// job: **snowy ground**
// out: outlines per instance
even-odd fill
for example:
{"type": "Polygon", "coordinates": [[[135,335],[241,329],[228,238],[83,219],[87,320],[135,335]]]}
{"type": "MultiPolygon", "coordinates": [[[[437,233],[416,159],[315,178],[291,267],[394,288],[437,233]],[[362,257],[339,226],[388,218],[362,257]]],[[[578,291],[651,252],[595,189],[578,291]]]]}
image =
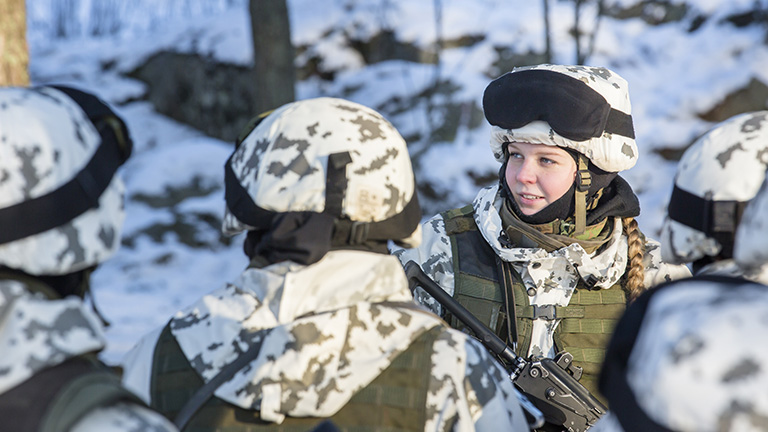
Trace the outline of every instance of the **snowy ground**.
{"type": "MultiPolygon", "coordinates": [[[[34,84],[65,83],[88,88],[114,104],[127,121],[137,146],[133,157],[122,169],[128,192],[124,247],[95,273],[93,282],[97,305],[112,324],[108,331],[109,347],[102,357],[114,364],[143,334],[164,323],[175,311],[236,276],[247,263],[241,248],[242,237],[227,241],[220,236],[217,225],[223,211],[222,167],[232,147],[155,113],[149,103],[138,101],[145,90],[144,84],[120,75],[160,50],[194,52],[232,63],[247,64],[251,61],[250,34],[246,1],[218,2],[219,8],[205,8],[178,15],[152,9],[153,1],[136,0],[127,29],[115,37],[52,39],[39,24],[30,27],[30,66],[34,84]],[[141,12],[153,19],[141,19],[141,12]]],[[[310,44],[327,59],[325,67],[341,70],[334,83],[303,82],[298,85],[299,98],[344,94],[345,89],[355,88],[347,97],[373,107],[397,94],[416,94],[434,80],[436,73],[462,85],[452,97],[456,100],[479,102],[496,54],[493,46],[504,45],[522,53],[544,47],[540,2],[499,0],[461,0],[425,1],[399,0],[358,2],[346,11],[347,0],[289,0],[294,43],[310,44]],[[366,67],[359,55],[344,45],[339,29],[363,38],[383,28],[394,30],[399,38],[429,49],[439,33],[444,41],[470,35],[486,35],[482,41],[469,47],[445,49],[439,67],[393,60],[366,67]],[[442,4],[441,20],[436,20],[433,5],[442,4]]],[[[695,115],[711,108],[728,93],[746,85],[753,76],[768,82],[768,51],[764,42],[766,30],[760,26],[740,28],[721,23],[721,16],[753,6],[753,0],[697,0],[685,22],[652,27],[637,19],[623,21],[601,20],[594,54],[586,63],[611,67],[629,81],[640,159],[638,165],[624,174],[639,194],[643,210],[640,226],[653,237],[660,228],[675,166],[651,151],[659,147],[681,148],[711,126],[695,115]],[[686,31],[697,12],[712,16],[694,33],[686,31]]],[[[478,188],[467,173],[488,173],[498,170],[487,145],[489,127],[461,128],[454,142],[432,144],[422,156],[418,181],[427,181],[450,194],[448,205],[471,200],[478,188]]],[[[572,24],[572,3],[553,1],[551,20],[556,63],[574,63],[573,44],[568,32],[572,24]]],[[[424,129],[428,123],[423,106],[389,117],[404,135],[424,129]]],[[[29,0],[31,19],[46,20],[46,0],[29,0]]],[[[583,23],[591,23],[590,9],[585,9],[583,23]]]]}

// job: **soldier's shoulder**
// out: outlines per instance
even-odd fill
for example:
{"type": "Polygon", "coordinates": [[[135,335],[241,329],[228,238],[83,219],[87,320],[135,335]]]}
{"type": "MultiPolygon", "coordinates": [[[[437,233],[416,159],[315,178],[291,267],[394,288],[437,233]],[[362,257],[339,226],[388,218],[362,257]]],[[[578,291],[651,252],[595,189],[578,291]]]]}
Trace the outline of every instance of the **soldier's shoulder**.
{"type": "Polygon", "coordinates": [[[173,432],[178,430],[168,419],[146,407],[134,403],[122,402],[110,406],[96,409],[83,418],[72,428],[71,432],[138,432],[142,431],[173,432]]]}

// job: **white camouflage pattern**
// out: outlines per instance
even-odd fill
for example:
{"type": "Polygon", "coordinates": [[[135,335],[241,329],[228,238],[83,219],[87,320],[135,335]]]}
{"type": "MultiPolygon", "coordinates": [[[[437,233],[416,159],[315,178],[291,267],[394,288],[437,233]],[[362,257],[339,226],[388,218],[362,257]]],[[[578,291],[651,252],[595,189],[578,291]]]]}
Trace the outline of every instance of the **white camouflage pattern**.
{"type": "MultiPolygon", "coordinates": [[[[768,345],[761,343],[768,331],[768,291],[764,285],[746,282],[740,288],[708,281],[680,280],[663,292],[658,292],[650,302],[628,364],[628,381],[639,404],[645,413],[656,422],[676,431],[707,432],[744,432],[768,430],[768,393],[764,390],[768,385],[768,345]]],[[[616,418],[610,413],[589,430],[597,432],[624,432],[616,418]]]]}
{"type": "Polygon", "coordinates": [[[766,178],[757,194],[746,207],[739,226],[737,230],[734,249],[734,258],[739,265],[747,269],[751,269],[755,267],[763,267],[768,265],[768,216],[768,176],[766,178]]]}
{"type": "MultiPolygon", "coordinates": [[[[589,158],[595,166],[609,172],[619,172],[633,167],[639,157],[635,139],[605,132],[601,137],[582,141],[574,141],[557,134],[545,121],[534,121],[520,128],[514,129],[504,129],[497,126],[492,126],[490,145],[495,159],[504,164],[503,144],[514,141],[549,145],[573,149],[589,158]]],[[[515,68],[511,73],[527,70],[547,70],[560,73],[582,81],[605,98],[612,108],[626,114],[632,115],[627,81],[608,68],[576,65],[558,65],[544,64],[515,68]]]]}
{"type": "MultiPolygon", "coordinates": [[[[329,154],[349,151],[352,161],[347,167],[348,182],[341,214],[354,221],[373,222],[385,220],[401,212],[415,194],[415,187],[410,158],[405,141],[391,124],[378,113],[367,107],[345,100],[333,98],[315,98],[287,104],[267,116],[243,141],[233,156],[231,164],[233,171],[256,205],[275,212],[304,211],[323,212],[325,205],[325,187],[329,154]]],[[[253,228],[236,219],[227,208],[222,230],[229,235],[253,228]]]]}
{"type": "MultiPolygon", "coordinates": [[[[381,302],[411,302],[412,298],[401,266],[395,257],[360,251],[331,251],[322,260],[308,267],[286,261],[261,269],[248,268],[238,280],[208,295],[173,318],[170,326],[184,354],[206,382],[255,343],[263,344],[257,358],[216,391],[216,396],[245,409],[259,410],[263,419],[279,423],[286,417],[328,417],[339,411],[355,393],[373,380],[422,333],[443,323],[431,313],[381,302]]],[[[431,374],[424,431],[452,430],[525,431],[527,427],[514,390],[508,376],[479,343],[457,331],[446,328],[434,343],[431,374]]],[[[126,385],[148,395],[148,371],[135,373],[143,368],[141,358],[151,359],[151,349],[143,354],[129,353],[125,376],[132,381],[126,385]]],[[[136,350],[145,350],[155,342],[139,344],[136,350]]]]}
{"type": "Polygon", "coordinates": [[[696,275],[719,275],[743,278],[757,283],[768,284],[768,260],[760,265],[745,267],[741,265],[733,259],[725,259],[716,261],[699,269],[696,275]]]}
{"type": "MultiPolygon", "coordinates": [[[[52,192],[72,179],[87,163],[100,144],[101,138],[94,126],[78,105],[62,92],[51,88],[0,88],[0,209],[8,207],[52,192]]],[[[123,184],[116,176],[99,199],[99,207],[86,212],[67,223],[54,229],[0,246],[0,265],[20,270],[33,275],[56,275],[70,273],[96,265],[111,256],[119,248],[123,218],[123,184]]]]}
{"type": "MultiPolygon", "coordinates": [[[[627,239],[622,230],[620,217],[614,220],[615,227],[609,245],[599,254],[589,255],[579,244],[575,243],[549,253],[539,248],[505,248],[499,240],[503,230],[499,213],[503,200],[496,185],[482,189],[473,202],[475,221],[483,237],[501,259],[510,263],[521,276],[527,289],[535,293],[527,297],[531,305],[552,305],[567,306],[579,279],[593,276],[597,281],[595,286],[606,289],[617,283],[626,270],[627,258],[627,239]]],[[[444,221],[439,214],[423,224],[423,240],[421,245],[414,249],[401,249],[393,251],[403,264],[412,259],[448,293],[453,295],[454,288],[453,260],[449,236],[445,232],[444,221]]],[[[661,262],[658,251],[659,243],[646,238],[645,271],[645,286],[649,287],[666,281],[688,276],[690,272],[683,266],[671,266],[661,262]]],[[[529,355],[533,354],[551,357],[555,355],[553,336],[558,323],[540,318],[533,320],[533,332],[529,355]]],[[[444,314],[441,307],[431,296],[420,290],[415,299],[440,315],[444,314]]]]}
{"type": "MultiPolygon", "coordinates": [[[[104,348],[105,338],[98,319],[80,299],[73,297],[55,300],[33,295],[23,283],[15,280],[0,280],[0,358],[0,395],[11,390],[45,368],[57,365],[69,359],[86,353],[98,351],[104,348]]],[[[120,403],[111,406],[97,409],[82,419],[72,428],[72,432],[114,432],[175,431],[175,427],[162,416],[136,404],[120,403]]]]}
{"type": "MultiPolygon", "coordinates": [[[[734,116],[716,126],[699,139],[685,152],[678,165],[675,182],[679,188],[703,198],[721,201],[749,201],[755,196],[763,181],[768,163],[768,110],[734,116]]],[[[667,216],[663,224],[661,237],[662,255],[665,261],[672,263],[690,263],[706,256],[717,256],[722,248],[717,241],[701,232],[671,219],[667,216]]]]}

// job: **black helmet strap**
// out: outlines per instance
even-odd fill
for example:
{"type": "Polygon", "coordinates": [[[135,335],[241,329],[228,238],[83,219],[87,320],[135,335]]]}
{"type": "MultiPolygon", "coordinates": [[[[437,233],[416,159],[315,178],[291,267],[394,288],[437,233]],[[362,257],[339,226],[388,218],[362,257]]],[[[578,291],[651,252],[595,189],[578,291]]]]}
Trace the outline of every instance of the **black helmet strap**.
{"type": "MultiPolygon", "coordinates": [[[[343,200],[346,193],[348,181],[346,174],[346,167],[351,161],[350,155],[346,152],[329,155],[326,179],[326,205],[323,214],[334,217],[332,237],[332,246],[336,247],[361,245],[370,241],[380,241],[395,240],[408,237],[417,227],[421,218],[421,211],[416,191],[401,212],[385,220],[374,222],[354,221],[341,216],[343,200]]],[[[233,154],[225,164],[225,199],[229,210],[240,222],[260,230],[269,229],[277,215],[287,213],[308,213],[306,212],[277,212],[265,209],[255,204],[236,176],[231,165],[233,154]]]]}
{"type": "Polygon", "coordinates": [[[670,219],[704,233],[709,237],[718,241],[722,248],[720,255],[724,258],[732,258],[733,248],[736,230],[748,201],[722,200],[711,200],[700,197],[675,185],[669,202],[668,213],[670,219]]]}
{"type": "Polygon", "coordinates": [[[98,207],[100,198],[111,182],[115,173],[124,160],[116,143],[103,141],[85,167],[72,179],[57,189],[44,195],[4,208],[0,210],[0,244],[5,244],[47,231],[63,225],[91,209],[98,207]]]}

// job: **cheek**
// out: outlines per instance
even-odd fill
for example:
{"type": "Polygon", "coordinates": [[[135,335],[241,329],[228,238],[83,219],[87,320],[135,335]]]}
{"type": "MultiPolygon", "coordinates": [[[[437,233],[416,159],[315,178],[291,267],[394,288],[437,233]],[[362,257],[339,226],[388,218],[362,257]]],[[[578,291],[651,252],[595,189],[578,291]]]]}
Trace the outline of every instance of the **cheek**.
{"type": "Polygon", "coordinates": [[[547,194],[553,201],[560,198],[570,189],[574,181],[574,173],[567,171],[555,173],[546,176],[546,180],[545,191],[547,194]]]}
{"type": "Polygon", "coordinates": [[[505,179],[507,183],[511,190],[514,184],[516,184],[516,179],[517,171],[514,165],[513,164],[508,162],[505,169],[505,179]]]}
{"type": "Polygon", "coordinates": [[[514,189],[518,182],[517,179],[518,175],[520,172],[520,164],[516,163],[509,161],[511,162],[507,162],[507,166],[504,172],[504,177],[507,181],[507,185],[510,189],[514,189]]]}

